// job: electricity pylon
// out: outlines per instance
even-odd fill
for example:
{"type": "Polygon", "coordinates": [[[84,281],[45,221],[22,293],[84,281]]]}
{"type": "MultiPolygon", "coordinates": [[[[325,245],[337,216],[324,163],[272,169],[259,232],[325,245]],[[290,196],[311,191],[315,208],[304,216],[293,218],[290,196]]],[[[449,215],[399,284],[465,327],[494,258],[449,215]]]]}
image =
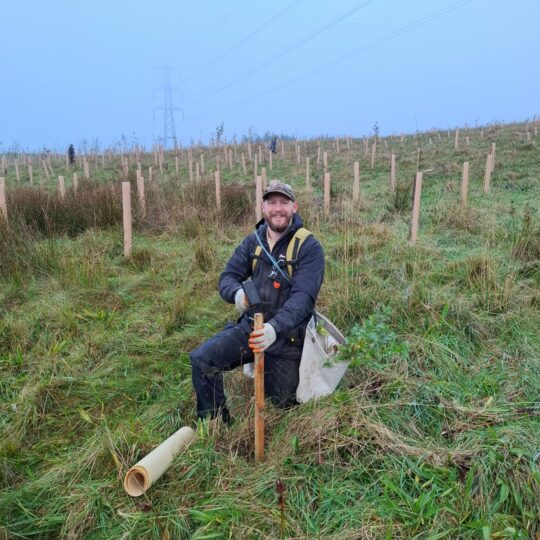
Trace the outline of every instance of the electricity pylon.
{"type": "Polygon", "coordinates": [[[172,93],[175,91],[179,92],[179,89],[171,85],[171,72],[174,70],[168,66],[158,68],[163,72],[164,80],[164,85],[154,89],[154,98],[156,91],[163,91],[163,107],[154,107],[154,119],[155,117],[155,111],[158,110],[163,111],[163,143],[164,149],[167,149],[167,142],[171,140],[176,150],[177,146],[177,141],[174,115],[174,111],[182,111],[182,120],[183,118],[183,109],[173,106],[172,93]]]}

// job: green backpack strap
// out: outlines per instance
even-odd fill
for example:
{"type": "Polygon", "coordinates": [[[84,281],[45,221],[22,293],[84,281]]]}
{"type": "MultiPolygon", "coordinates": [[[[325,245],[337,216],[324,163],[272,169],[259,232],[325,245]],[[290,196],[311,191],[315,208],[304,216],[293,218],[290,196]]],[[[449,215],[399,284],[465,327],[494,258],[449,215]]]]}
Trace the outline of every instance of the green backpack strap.
{"type": "Polygon", "coordinates": [[[255,251],[252,262],[252,274],[254,274],[258,262],[261,256],[262,251],[262,247],[259,245],[257,245],[255,251]]]}
{"type": "Polygon", "coordinates": [[[295,264],[300,249],[302,245],[307,238],[313,234],[310,231],[304,228],[299,228],[295,233],[291,239],[288,245],[286,253],[286,258],[287,268],[290,278],[293,274],[293,264],[295,264]]]}

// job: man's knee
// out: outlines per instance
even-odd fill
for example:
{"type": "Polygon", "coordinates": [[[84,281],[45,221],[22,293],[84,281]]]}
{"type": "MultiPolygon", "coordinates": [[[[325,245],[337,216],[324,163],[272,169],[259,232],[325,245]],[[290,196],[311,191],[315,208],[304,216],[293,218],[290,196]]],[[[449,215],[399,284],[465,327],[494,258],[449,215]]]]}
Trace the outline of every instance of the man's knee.
{"type": "Polygon", "coordinates": [[[220,371],[227,371],[236,367],[252,358],[252,354],[247,345],[247,337],[237,328],[227,326],[225,330],[215,335],[195,349],[189,353],[192,369],[204,374],[209,371],[215,370],[220,371]]]}

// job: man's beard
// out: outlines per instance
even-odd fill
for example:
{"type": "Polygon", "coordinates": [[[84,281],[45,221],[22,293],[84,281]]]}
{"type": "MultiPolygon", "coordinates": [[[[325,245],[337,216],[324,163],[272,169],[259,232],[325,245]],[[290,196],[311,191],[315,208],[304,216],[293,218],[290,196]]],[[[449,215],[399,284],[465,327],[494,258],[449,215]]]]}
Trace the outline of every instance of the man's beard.
{"type": "Polygon", "coordinates": [[[288,223],[285,224],[281,226],[277,226],[277,227],[271,224],[270,220],[266,220],[268,228],[269,228],[274,232],[280,234],[285,232],[289,229],[292,224],[292,216],[288,223]]]}

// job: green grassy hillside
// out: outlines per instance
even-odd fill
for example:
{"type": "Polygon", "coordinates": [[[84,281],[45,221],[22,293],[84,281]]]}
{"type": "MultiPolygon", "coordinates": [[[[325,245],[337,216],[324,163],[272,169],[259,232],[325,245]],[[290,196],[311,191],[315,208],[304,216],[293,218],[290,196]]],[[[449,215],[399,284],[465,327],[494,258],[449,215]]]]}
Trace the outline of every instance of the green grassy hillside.
{"type": "Polygon", "coordinates": [[[301,217],[324,245],[328,267],[318,307],[349,335],[350,369],[335,394],[285,413],[267,406],[267,461],[260,466],[253,461],[253,384],[237,372],[225,377],[234,423],[230,429],[214,422],[200,426],[197,438],[146,496],[134,500],[124,493],[121,482],[128,468],[182,425],[194,425],[195,415],[188,352],[236,316],[234,307],[223,303],[217,292],[218,276],[235,246],[254,225],[253,165],[243,175],[239,145],[232,170],[221,161],[223,211],[215,210],[213,179],[216,150],[194,149],[194,160],[204,150],[206,171],[199,184],[189,182],[187,152],[180,154],[179,176],[175,171],[175,153],[167,153],[162,175],[151,154],[141,156],[145,177],[148,165],[154,168],[154,184],[146,186],[146,212],[137,206],[134,155],[129,169],[134,205],[134,249],[130,260],[123,259],[120,157],[90,160],[91,180],[81,181],[76,195],[63,159],[50,161],[55,174],[48,181],[35,155],[33,187],[22,164],[17,182],[12,155],[6,176],[9,225],[2,221],[0,239],[0,538],[232,538],[430,538],[540,538],[540,142],[530,125],[516,124],[461,130],[460,149],[454,150],[454,133],[435,132],[379,139],[373,170],[361,140],[341,141],[338,155],[332,139],[319,141],[328,152],[332,186],[332,213],[326,218],[322,206],[322,164],[317,166],[317,140],[299,143],[303,162],[298,166],[291,142],[284,161],[278,152],[268,176],[292,182],[299,195],[301,217]],[[412,184],[417,167],[418,148],[424,177],[418,243],[408,244],[412,184]],[[495,169],[489,194],[482,191],[485,158],[492,142],[496,143],[495,169]],[[471,168],[468,207],[460,207],[461,165],[468,160],[471,168]],[[398,192],[389,193],[389,152],[397,153],[398,192]],[[352,204],[353,161],[360,161],[360,202],[352,204]],[[64,173],[69,188],[66,201],[59,201],[53,177],[64,173]],[[311,156],[313,192],[305,191],[304,156],[311,156]],[[278,480],[285,488],[283,508],[279,503],[278,480]]]}

